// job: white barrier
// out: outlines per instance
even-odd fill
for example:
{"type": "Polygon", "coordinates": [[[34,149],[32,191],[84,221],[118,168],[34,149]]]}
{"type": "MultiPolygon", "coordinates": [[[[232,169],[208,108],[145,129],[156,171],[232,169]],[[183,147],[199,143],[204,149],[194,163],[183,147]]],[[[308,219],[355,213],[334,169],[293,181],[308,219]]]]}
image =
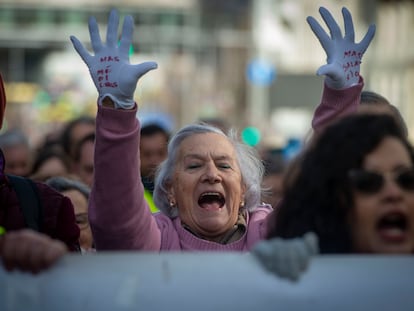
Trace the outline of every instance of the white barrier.
{"type": "Polygon", "coordinates": [[[68,255],[52,269],[36,276],[18,272],[9,273],[0,268],[0,311],[37,310],[75,311],[84,310],[177,310],[181,311],[192,310],[202,311],[223,310],[252,311],[273,310],[324,310],[328,311],[349,310],[414,310],[414,256],[320,256],[313,259],[312,264],[297,283],[279,278],[265,271],[252,255],[232,253],[166,253],[162,254],[132,253],[101,253],[86,256],[68,255]]]}

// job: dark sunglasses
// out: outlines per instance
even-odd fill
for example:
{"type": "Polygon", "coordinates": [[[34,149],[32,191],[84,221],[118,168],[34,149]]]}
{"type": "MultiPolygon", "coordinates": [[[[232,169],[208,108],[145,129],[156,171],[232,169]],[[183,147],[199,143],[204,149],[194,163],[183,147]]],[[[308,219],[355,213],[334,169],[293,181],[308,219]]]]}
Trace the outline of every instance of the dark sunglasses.
{"type": "MultiPolygon", "coordinates": [[[[369,194],[373,194],[381,190],[385,182],[385,178],[384,175],[376,172],[364,170],[351,170],[348,175],[352,186],[354,189],[360,192],[369,194]]],[[[398,186],[403,190],[412,191],[414,190],[414,169],[411,168],[400,171],[393,174],[393,179],[398,186]]]]}

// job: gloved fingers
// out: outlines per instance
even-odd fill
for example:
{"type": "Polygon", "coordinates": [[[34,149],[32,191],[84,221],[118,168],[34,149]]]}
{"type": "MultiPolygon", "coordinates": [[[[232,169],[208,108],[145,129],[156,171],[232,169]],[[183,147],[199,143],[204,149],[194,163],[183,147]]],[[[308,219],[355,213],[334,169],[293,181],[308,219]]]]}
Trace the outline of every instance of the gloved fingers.
{"type": "Polygon", "coordinates": [[[253,249],[252,252],[255,256],[260,262],[267,270],[272,270],[275,261],[273,257],[274,257],[274,249],[279,249],[280,247],[281,240],[277,238],[273,239],[259,242],[253,249]]]}
{"type": "Polygon", "coordinates": [[[129,52],[132,41],[134,22],[132,16],[128,15],[126,17],[125,15],[122,31],[119,50],[120,50],[120,57],[125,60],[129,60],[129,52]]]}
{"type": "Polygon", "coordinates": [[[319,254],[319,244],[317,235],[313,232],[309,232],[305,234],[304,239],[304,243],[307,249],[307,252],[312,255],[316,255],[319,254]]]}
{"type": "Polygon", "coordinates": [[[285,240],[277,238],[258,243],[252,252],[259,260],[262,265],[269,271],[283,278],[287,278],[294,281],[298,280],[301,274],[308,266],[311,256],[308,251],[302,238],[285,240]]]}
{"type": "Polygon", "coordinates": [[[287,259],[287,270],[292,280],[297,280],[304,271],[308,268],[312,255],[309,251],[307,246],[305,240],[301,238],[293,240],[287,259]]]}
{"type": "Polygon", "coordinates": [[[144,75],[151,70],[156,69],[158,65],[157,64],[156,62],[145,62],[140,64],[134,65],[132,65],[133,70],[135,74],[135,75],[138,79],[144,75]]]}
{"type": "MultiPolygon", "coordinates": [[[[293,245],[289,245],[284,251],[283,258],[279,258],[277,265],[279,275],[281,275],[294,281],[298,279],[300,272],[299,273],[300,270],[296,251],[297,251],[293,245]]],[[[292,243],[294,243],[293,240],[292,243]]]]}
{"type": "Polygon", "coordinates": [[[344,21],[345,34],[345,38],[347,41],[354,42],[355,40],[355,35],[353,23],[352,16],[348,9],[347,10],[344,6],[342,9],[342,13],[344,21]]]}
{"type": "Polygon", "coordinates": [[[92,16],[89,18],[88,25],[90,35],[91,43],[94,53],[96,54],[100,52],[102,48],[102,43],[99,31],[99,28],[96,20],[95,17],[92,16]]]}
{"type": "Polygon", "coordinates": [[[328,55],[329,51],[329,47],[331,39],[330,38],[326,32],[321,26],[315,18],[311,16],[308,16],[307,19],[306,19],[311,29],[320,42],[323,48],[326,52],[328,55]]]}
{"type": "Polygon", "coordinates": [[[262,241],[256,244],[252,251],[253,254],[260,259],[264,259],[270,256],[271,251],[269,245],[268,247],[269,241],[265,240],[267,241],[262,241]]]}
{"type": "Polygon", "coordinates": [[[75,49],[82,59],[88,66],[91,58],[91,56],[89,53],[78,39],[74,36],[70,36],[70,39],[75,49]]]}
{"type": "Polygon", "coordinates": [[[319,11],[323,19],[328,27],[329,28],[332,39],[335,39],[342,38],[342,34],[339,26],[331,14],[326,8],[322,7],[320,7],[319,11]]]}
{"type": "Polygon", "coordinates": [[[362,53],[364,53],[368,47],[374,36],[376,31],[376,26],[373,24],[372,23],[369,27],[367,32],[364,37],[359,44],[362,50],[362,53]]]}
{"type": "Polygon", "coordinates": [[[287,247],[282,247],[280,244],[278,247],[274,247],[271,255],[268,259],[269,263],[269,270],[279,276],[283,278],[287,278],[291,280],[295,280],[295,275],[298,274],[294,271],[295,267],[292,265],[291,258],[291,250],[287,247]]]}
{"type": "Polygon", "coordinates": [[[119,21],[119,17],[118,13],[116,9],[112,9],[109,16],[107,29],[106,44],[109,47],[115,48],[117,46],[118,32],[119,21]]]}
{"type": "Polygon", "coordinates": [[[298,238],[297,243],[293,244],[295,253],[294,255],[294,259],[296,260],[292,260],[297,267],[296,266],[297,273],[305,271],[308,268],[310,260],[313,255],[313,253],[309,247],[307,245],[306,241],[306,237],[300,239],[299,240],[298,238]]]}

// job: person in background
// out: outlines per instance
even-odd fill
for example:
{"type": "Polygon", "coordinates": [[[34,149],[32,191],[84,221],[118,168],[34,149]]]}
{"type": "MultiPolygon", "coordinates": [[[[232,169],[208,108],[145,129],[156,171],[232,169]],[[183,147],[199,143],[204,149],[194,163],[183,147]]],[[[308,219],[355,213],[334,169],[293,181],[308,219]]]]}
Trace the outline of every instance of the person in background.
{"type": "MultiPolygon", "coordinates": [[[[15,186],[11,181],[11,177],[5,173],[5,159],[2,151],[0,148],[0,227],[4,236],[0,237],[0,254],[3,263],[7,269],[19,268],[25,270],[31,270],[36,272],[50,266],[67,251],[79,252],[79,229],[76,223],[73,206],[70,200],[43,183],[37,182],[31,182],[28,178],[18,177],[19,180],[27,181],[33,194],[25,193],[24,197],[19,196],[15,186]],[[35,205],[39,208],[36,216],[26,212],[34,210],[35,205]],[[33,222],[39,231],[28,229],[33,222]],[[24,202],[29,203],[28,207],[24,202]],[[27,206],[28,210],[22,207],[27,206]]],[[[6,104],[6,97],[2,78],[0,74],[0,129],[2,125],[6,104]]]]}
{"type": "Polygon", "coordinates": [[[144,197],[153,213],[158,211],[158,209],[153,201],[153,197],[155,173],[161,162],[165,160],[167,156],[167,147],[170,136],[170,133],[163,127],[155,123],[148,123],[141,127],[140,134],[141,139],[140,140],[140,165],[141,179],[144,186],[144,197]]]}
{"type": "Polygon", "coordinates": [[[66,176],[57,176],[46,180],[46,184],[70,199],[74,207],[76,222],[78,224],[80,231],[80,236],[79,240],[82,252],[89,252],[94,251],[92,234],[88,218],[88,203],[90,192],[90,188],[82,182],[71,177],[66,176]]]}
{"type": "Polygon", "coordinates": [[[377,93],[370,91],[364,90],[361,94],[361,98],[360,105],[358,109],[358,113],[383,113],[392,115],[401,127],[404,133],[408,136],[408,129],[406,123],[403,118],[398,108],[393,105],[391,105],[389,101],[384,97],[377,93]]]}
{"type": "Polygon", "coordinates": [[[346,117],[327,127],[324,131],[299,158],[286,174],[285,195],[276,212],[270,219],[268,238],[291,238],[300,237],[305,233],[311,231],[318,236],[321,254],[349,253],[414,254],[414,151],[404,132],[394,117],[386,114],[356,114],[346,117]]]}
{"type": "Polygon", "coordinates": [[[72,161],[74,160],[76,147],[83,137],[87,136],[87,135],[95,132],[95,118],[85,115],[76,118],[67,123],[63,128],[59,140],[62,145],[64,151],[72,161]]]}
{"type": "MultiPolygon", "coordinates": [[[[110,13],[105,44],[101,40],[97,23],[93,17],[89,21],[89,29],[94,56],[90,54],[76,37],[70,36],[74,47],[87,66],[98,91],[98,102],[93,186],[89,202],[89,216],[97,250],[194,251],[249,251],[267,235],[266,219],[272,211],[271,205],[260,205],[263,164],[252,149],[214,127],[202,124],[191,124],[178,131],[170,140],[167,159],[161,165],[155,182],[154,201],[161,212],[152,215],[144,198],[144,189],[140,176],[136,173],[140,167],[139,143],[140,124],[136,117],[137,107],[133,97],[138,80],[149,71],[157,67],[155,62],[147,62],[135,65],[129,64],[128,52],[132,41],[133,21],[131,16],[125,16],[119,46],[117,33],[119,21],[118,13],[114,10],[110,13]]],[[[329,89],[325,89],[322,105],[316,112],[314,127],[322,126],[340,112],[337,106],[358,106],[362,84],[359,74],[359,62],[351,69],[352,75],[358,75],[357,79],[350,79],[348,69],[344,70],[343,63],[361,58],[374,34],[374,26],[370,27],[361,44],[353,43],[353,28],[350,12],[343,10],[347,33],[346,38],[326,38],[322,45],[333,58],[328,58],[328,65],[320,72],[328,77],[326,83],[331,83],[329,89]],[[343,53],[350,50],[357,51],[344,59],[343,53]]],[[[316,240],[310,241],[304,236],[303,243],[284,244],[278,250],[279,254],[292,254],[288,249],[294,245],[306,260],[314,253],[316,240]]],[[[327,24],[335,23],[331,17],[327,24]]],[[[330,14],[326,9],[323,14],[330,14]]]]}
{"type": "Polygon", "coordinates": [[[90,133],[82,138],[76,145],[74,150],[73,165],[72,172],[80,178],[82,182],[86,184],[89,187],[91,187],[93,181],[94,161],[94,153],[95,137],[95,133],[90,133]]]}
{"type": "Polygon", "coordinates": [[[63,176],[69,174],[71,168],[71,164],[70,160],[63,151],[58,145],[52,145],[50,146],[46,146],[37,150],[35,154],[34,159],[32,170],[30,176],[31,179],[40,181],[44,181],[49,178],[55,176],[63,176]]]}
{"type": "Polygon", "coordinates": [[[32,166],[32,151],[27,137],[20,129],[16,128],[7,131],[0,135],[0,147],[2,150],[6,161],[4,169],[4,173],[20,176],[27,176],[30,174],[32,166]]]}

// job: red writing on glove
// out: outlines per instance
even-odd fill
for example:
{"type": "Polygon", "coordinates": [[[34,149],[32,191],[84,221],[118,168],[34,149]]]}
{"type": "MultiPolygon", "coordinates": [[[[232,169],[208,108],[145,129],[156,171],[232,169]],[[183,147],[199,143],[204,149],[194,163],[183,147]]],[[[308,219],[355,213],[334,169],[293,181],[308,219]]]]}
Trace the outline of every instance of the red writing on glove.
{"type": "Polygon", "coordinates": [[[358,52],[354,50],[349,50],[344,52],[344,58],[349,57],[358,57],[360,59],[362,58],[363,54],[362,52],[358,52]]]}
{"type": "MultiPolygon", "coordinates": [[[[110,87],[114,88],[118,87],[118,86],[117,82],[110,82],[109,79],[109,75],[111,72],[111,66],[107,66],[103,69],[101,69],[97,70],[96,74],[99,87],[110,87]]],[[[114,60],[118,58],[106,57],[105,58],[101,58],[101,63],[102,61],[102,59],[107,59],[111,58],[114,61],[120,61],[118,60],[114,60]]]]}
{"type": "Polygon", "coordinates": [[[119,57],[117,56],[114,57],[110,56],[103,56],[105,57],[101,57],[100,60],[101,63],[106,62],[119,62],[119,57]]]}

